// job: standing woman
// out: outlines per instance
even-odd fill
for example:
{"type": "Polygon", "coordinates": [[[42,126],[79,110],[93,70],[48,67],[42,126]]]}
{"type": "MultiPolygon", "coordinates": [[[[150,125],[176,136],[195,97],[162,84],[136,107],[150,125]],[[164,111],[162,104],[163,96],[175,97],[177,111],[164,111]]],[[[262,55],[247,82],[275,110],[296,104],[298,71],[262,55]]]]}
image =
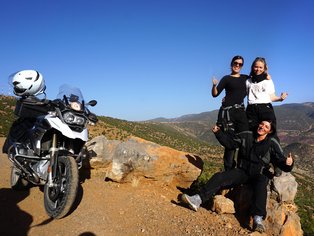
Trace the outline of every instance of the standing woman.
{"type": "MultiPolygon", "coordinates": [[[[231,66],[231,74],[225,76],[221,79],[219,84],[217,79],[213,78],[212,96],[215,97],[219,96],[222,91],[225,90],[225,96],[221,106],[219,110],[217,124],[223,132],[228,132],[232,134],[236,134],[243,131],[247,131],[249,128],[246,114],[244,104],[244,99],[246,96],[246,80],[248,79],[248,75],[240,74],[240,72],[244,63],[244,60],[242,56],[237,55],[232,58],[230,66],[231,66]]],[[[235,166],[234,157],[234,150],[232,150],[225,148],[224,157],[224,166],[225,170],[230,170],[235,166]]]]}
{"type": "Polygon", "coordinates": [[[275,126],[276,124],[276,118],[274,110],[271,102],[283,101],[288,95],[286,92],[281,93],[281,96],[279,97],[275,95],[275,89],[274,84],[270,77],[268,73],[268,69],[267,64],[265,59],[261,57],[257,57],[253,62],[251,67],[250,78],[246,81],[247,92],[248,98],[247,96],[248,103],[246,111],[247,116],[250,130],[256,130],[260,121],[265,120],[272,120],[275,126]]]}

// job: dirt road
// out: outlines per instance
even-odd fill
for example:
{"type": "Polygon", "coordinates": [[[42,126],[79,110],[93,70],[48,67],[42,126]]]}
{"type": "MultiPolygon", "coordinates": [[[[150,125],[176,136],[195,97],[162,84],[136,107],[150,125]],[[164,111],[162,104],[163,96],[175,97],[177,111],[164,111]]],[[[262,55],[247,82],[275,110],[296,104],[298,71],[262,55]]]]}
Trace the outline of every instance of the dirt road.
{"type": "MultiPolygon", "coordinates": [[[[11,165],[6,156],[1,153],[0,158],[0,235],[5,236],[19,235],[50,236],[58,235],[62,236],[95,235],[99,236],[108,235],[224,235],[249,235],[249,231],[241,228],[239,223],[233,215],[218,215],[204,208],[195,213],[177,203],[177,197],[180,191],[174,188],[158,186],[153,183],[123,184],[103,181],[102,176],[93,176],[82,183],[74,210],[67,217],[57,220],[50,219],[45,212],[43,202],[43,194],[37,186],[25,192],[17,192],[10,189],[9,178],[11,165]]],[[[3,138],[0,138],[0,146],[2,150],[3,138]]]]}

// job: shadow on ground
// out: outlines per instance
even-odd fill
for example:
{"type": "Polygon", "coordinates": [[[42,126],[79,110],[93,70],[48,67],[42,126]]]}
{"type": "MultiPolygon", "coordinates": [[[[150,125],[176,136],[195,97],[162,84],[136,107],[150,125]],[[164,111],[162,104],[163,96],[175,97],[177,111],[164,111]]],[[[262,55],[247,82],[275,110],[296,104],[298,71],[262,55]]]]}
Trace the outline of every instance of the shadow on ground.
{"type": "Polygon", "coordinates": [[[12,189],[2,188],[0,191],[0,220],[1,224],[0,231],[0,235],[27,235],[30,228],[30,226],[33,221],[33,217],[29,214],[19,208],[17,204],[24,199],[29,195],[29,190],[23,191],[13,191],[12,189]]]}

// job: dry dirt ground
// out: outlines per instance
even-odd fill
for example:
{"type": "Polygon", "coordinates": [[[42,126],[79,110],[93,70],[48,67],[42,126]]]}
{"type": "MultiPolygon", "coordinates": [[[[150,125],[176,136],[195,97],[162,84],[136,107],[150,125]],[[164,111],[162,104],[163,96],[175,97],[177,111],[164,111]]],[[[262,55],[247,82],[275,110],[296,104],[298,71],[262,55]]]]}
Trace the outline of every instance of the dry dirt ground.
{"type": "MultiPolygon", "coordinates": [[[[93,235],[101,236],[106,235],[222,235],[250,235],[250,231],[241,227],[235,216],[226,214],[218,215],[202,207],[198,212],[194,212],[179,204],[177,198],[181,192],[175,188],[159,186],[153,183],[120,184],[111,182],[105,182],[100,175],[95,175],[81,183],[75,207],[71,213],[63,219],[55,220],[49,218],[45,212],[43,202],[43,194],[38,187],[33,187],[28,191],[14,191],[10,189],[10,163],[5,155],[0,153],[0,235],[4,236],[19,235],[33,235],[37,236],[54,235],[66,236],[93,235]]],[[[3,138],[0,138],[0,146],[2,150],[3,138]]]]}

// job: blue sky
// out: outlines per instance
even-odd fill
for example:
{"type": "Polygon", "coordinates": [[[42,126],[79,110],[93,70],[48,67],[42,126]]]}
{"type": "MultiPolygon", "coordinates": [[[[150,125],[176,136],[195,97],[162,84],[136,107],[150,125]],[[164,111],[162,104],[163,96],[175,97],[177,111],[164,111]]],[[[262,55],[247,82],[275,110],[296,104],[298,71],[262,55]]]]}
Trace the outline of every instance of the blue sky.
{"type": "Polygon", "coordinates": [[[139,121],[161,117],[171,118],[218,109],[223,95],[216,98],[211,97],[211,78],[214,74],[219,79],[224,75],[230,73],[230,61],[233,56],[239,54],[245,58],[245,64],[241,72],[248,74],[253,60],[258,56],[265,57],[278,94],[283,91],[290,93],[285,103],[314,102],[312,67],[314,67],[314,0],[266,0],[260,1],[242,0],[234,1],[222,0],[218,1],[204,0],[46,0],[3,0],[0,4],[0,28],[1,32],[0,55],[0,84],[2,93],[8,90],[7,77],[13,72],[24,69],[36,69],[44,75],[47,87],[47,96],[54,99],[61,84],[66,83],[80,87],[86,100],[96,99],[99,103],[92,110],[98,114],[122,119],[139,121]]]}

